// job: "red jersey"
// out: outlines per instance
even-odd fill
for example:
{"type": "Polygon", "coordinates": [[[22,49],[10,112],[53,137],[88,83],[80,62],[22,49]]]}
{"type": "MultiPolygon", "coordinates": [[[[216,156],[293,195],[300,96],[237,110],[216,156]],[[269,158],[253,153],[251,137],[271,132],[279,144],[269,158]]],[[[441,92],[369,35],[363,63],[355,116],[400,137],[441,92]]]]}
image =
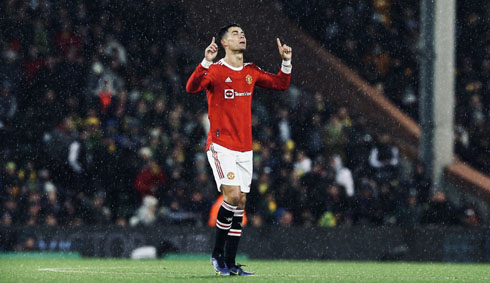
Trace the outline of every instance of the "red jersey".
{"type": "Polygon", "coordinates": [[[199,64],[187,82],[186,89],[188,93],[196,93],[206,88],[210,126],[206,147],[206,151],[212,142],[236,151],[247,151],[252,150],[252,135],[251,110],[253,91],[255,85],[266,88],[278,90],[288,90],[291,76],[290,68],[282,68],[277,75],[270,73],[264,71],[252,63],[246,63],[240,68],[236,68],[231,66],[222,59],[206,68],[199,64]]]}

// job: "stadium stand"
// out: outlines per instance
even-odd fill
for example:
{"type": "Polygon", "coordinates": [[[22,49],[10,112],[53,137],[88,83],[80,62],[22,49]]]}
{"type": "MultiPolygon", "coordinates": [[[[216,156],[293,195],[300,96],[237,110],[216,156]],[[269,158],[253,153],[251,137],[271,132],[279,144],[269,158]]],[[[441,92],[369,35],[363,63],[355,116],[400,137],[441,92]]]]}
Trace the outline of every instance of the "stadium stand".
{"type": "MultiPolygon", "coordinates": [[[[404,2],[385,0],[364,1],[282,1],[286,13],[305,31],[320,41],[322,45],[338,57],[393,102],[414,119],[418,121],[418,79],[417,46],[420,22],[419,17],[420,3],[416,1],[404,2]]],[[[486,174],[490,173],[489,167],[490,161],[488,146],[488,135],[484,135],[489,125],[490,118],[488,92],[488,80],[490,72],[488,36],[488,3],[482,9],[480,1],[465,1],[464,4],[458,3],[457,10],[457,57],[455,134],[456,138],[455,151],[459,158],[486,174]]]]}
{"type": "MultiPolygon", "coordinates": [[[[150,223],[205,225],[212,204],[218,196],[203,150],[206,136],[206,106],[204,97],[186,94],[184,87],[187,77],[202,58],[202,46],[195,43],[198,35],[180,2],[135,1],[65,2],[43,0],[36,2],[8,1],[1,4],[6,16],[0,19],[2,52],[0,71],[1,92],[0,111],[0,171],[1,225],[73,225],[112,224],[127,226],[132,216],[139,216],[140,206],[157,219],[150,223]],[[144,205],[143,198],[154,196],[158,201],[144,205]]],[[[397,141],[382,133],[372,132],[366,118],[350,108],[333,104],[321,93],[315,93],[306,88],[293,87],[286,93],[272,95],[269,91],[257,90],[253,108],[254,140],[254,181],[249,206],[250,226],[270,225],[291,226],[412,225],[429,224],[481,226],[482,221],[473,203],[453,206],[442,192],[431,196],[429,183],[424,177],[422,164],[416,162],[408,174],[403,174],[397,141]],[[279,103],[275,95],[283,95],[279,103]]],[[[320,40],[339,29],[361,30],[366,23],[370,45],[349,54],[357,57],[347,58],[338,51],[359,47],[361,42],[354,33],[344,41],[331,36],[327,41],[340,45],[331,47],[333,52],[353,67],[396,102],[404,103],[406,97],[411,104],[401,108],[416,116],[412,99],[416,99],[416,66],[412,50],[399,49],[397,55],[388,54],[388,44],[410,49],[414,34],[407,34],[402,43],[391,41],[390,32],[405,33],[389,24],[391,19],[404,19],[410,32],[417,32],[416,8],[402,10],[386,19],[373,3],[365,1],[338,1],[342,6],[327,7],[323,17],[349,16],[350,9],[365,9],[361,22],[332,19],[333,26],[324,27],[317,22],[310,23],[297,19],[301,27],[313,26],[330,34],[322,33],[320,40]],[[395,80],[405,81],[402,89],[396,88],[395,80]],[[378,23],[370,23],[372,15],[378,15],[378,23]]],[[[300,14],[315,19],[319,9],[300,14]]],[[[467,134],[472,143],[482,129],[467,134]]],[[[287,10],[307,8],[313,6],[297,0],[303,4],[287,10]]],[[[473,107],[481,108],[476,98],[473,107]]]]}

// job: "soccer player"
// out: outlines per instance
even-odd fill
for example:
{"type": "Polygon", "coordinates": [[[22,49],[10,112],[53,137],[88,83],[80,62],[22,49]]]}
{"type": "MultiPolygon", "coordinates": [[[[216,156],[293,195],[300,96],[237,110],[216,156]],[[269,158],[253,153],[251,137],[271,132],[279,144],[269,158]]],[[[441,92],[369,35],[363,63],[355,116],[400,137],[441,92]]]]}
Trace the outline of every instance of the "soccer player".
{"type": "Polygon", "coordinates": [[[210,126],[206,147],[208,159],[214,175],[218,190],[224,195],[224,200],[218,212],[215,245],[211,257],[211,261],[215,270],[218,275],[239,275],[246,276],[254,274],[245,271],[235,263],[235,259],[242,230],[242,222],[246,199],[246,195],[249,191],[252,178],[252,136],[251,109],[253,90],[255,85],[266,88],[285,91],[289,88],[292,67],[291,62],[292,48],[284,44],[277,38],[277,44],[282,63],[280,71],[276,74],[268,73],[251,63],[244,63],[243,57],[247,43],[244,31],[238,24],[229,24],[220,30],[218,39],[225,51],[225,57],[213,64],[218,52],[218,47],[213,36],[211,43],[205,50],[205,57],[195,70],[187,82],[186,89],[188,93],[196,93],[205,89],[207,97],[210,126]]]}

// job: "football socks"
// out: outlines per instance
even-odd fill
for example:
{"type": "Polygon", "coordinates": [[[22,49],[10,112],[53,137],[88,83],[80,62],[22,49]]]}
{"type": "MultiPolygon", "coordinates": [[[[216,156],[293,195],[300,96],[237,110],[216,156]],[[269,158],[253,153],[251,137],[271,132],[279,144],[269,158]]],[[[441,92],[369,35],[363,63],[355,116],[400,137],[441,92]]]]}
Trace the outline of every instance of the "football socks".
{"type": "Polygon", "coordinates": [[[225,253],[225,263],[230,267],[235,266],[235,260],[237,252],[239,242],[241,237],[242,231],[242,222],[243,218],[244,210],[240,209],[236,209],[234,213],[233,219],[230,230],[228,232],[228,237],[226,242],[225,253]]]}
{"type": "Polygon", "coordinates": [[[216,224],[216,239],[214,248],[212,253],[213,257],[217,257],[219,254],[223,254],[225,242],[227,238],[229,231],[232,226],[232,222],[234,217],[234,213],[237,207],[229,204],[224,200],[218,212],[216,224]]]}

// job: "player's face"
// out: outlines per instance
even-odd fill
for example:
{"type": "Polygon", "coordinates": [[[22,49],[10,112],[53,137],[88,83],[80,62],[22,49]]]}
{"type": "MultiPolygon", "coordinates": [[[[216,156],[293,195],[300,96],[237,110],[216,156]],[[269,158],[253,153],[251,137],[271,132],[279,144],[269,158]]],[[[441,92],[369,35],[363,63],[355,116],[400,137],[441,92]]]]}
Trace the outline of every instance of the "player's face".
{"type": "Polygon", "coordinates": [[[228,32],[225,40],[228,48],[233,51],[245,51],[246,49],[246,39],[244,31],[241,28],[237,27],[229,27],[228,32]]]}

